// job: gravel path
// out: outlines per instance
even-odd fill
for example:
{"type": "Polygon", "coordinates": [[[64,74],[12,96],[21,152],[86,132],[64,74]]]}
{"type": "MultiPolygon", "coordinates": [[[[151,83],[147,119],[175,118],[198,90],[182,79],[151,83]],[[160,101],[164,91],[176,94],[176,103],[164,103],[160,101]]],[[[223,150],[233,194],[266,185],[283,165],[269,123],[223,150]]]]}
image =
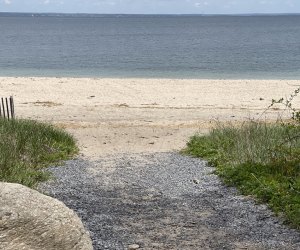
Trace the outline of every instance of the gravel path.
{"type": "Polygon", "coordinates": [[[67,206],[76,211],[91,234],[95,249],[134,249],[138,247],[142,249],[287,249],[300,249],[300,235],[295,231],[287,228],[280,223],[264,205],[256,205],[250,198],[239,196],[235,190],[224,186],[214,174],[204,161],[180,155],[176,153],[155,153],[151,154],[127,154],[105,157],[95,162],[84,161],[80,159],[68,161],[65,167],[49,168],[57,179],[39,186],[42,191],[64,202],[67,206]]]}

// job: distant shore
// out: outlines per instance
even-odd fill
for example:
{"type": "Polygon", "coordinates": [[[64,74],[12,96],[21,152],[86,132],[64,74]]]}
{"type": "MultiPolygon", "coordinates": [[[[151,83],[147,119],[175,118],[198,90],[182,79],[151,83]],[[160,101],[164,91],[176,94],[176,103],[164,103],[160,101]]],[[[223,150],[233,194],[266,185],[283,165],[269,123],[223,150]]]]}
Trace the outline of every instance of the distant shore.
{"type": "MultiPolygon", "coordinates": [[[[101,155],[117,152],[162,152],[181,149],[185,144],[189,136],[198,131],[206,133],[216,120],[239,122],[252,118],[275,119],[279,116],[276,110],[267,113],[261,117],[262,112],[270,105],[271,100],[289,96],[300,84],[300,80],[215,80],[193,79],[151,79],[75,78],[0,77],[0,88],[2,96],[14,95],[16,106],[16,116],[24,118],[31,118],[51,122],[65,128],[77,137],[83,156],[96,158],[101,155]]],[[[300,98],[295,98],[295,107],[300,108],[300,98]]]]}

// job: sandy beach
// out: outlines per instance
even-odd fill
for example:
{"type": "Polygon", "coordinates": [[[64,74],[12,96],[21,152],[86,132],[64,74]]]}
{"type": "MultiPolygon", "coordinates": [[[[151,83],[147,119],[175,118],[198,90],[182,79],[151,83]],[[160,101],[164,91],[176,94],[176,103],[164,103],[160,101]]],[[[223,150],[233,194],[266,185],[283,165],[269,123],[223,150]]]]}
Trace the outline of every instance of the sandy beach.
{"type": "MultiPolygon", "coordinates": [[[[114,153],[135,152],[164,152],[182,149],[190,136],[197,132],[206,133],[218,121],[224,122],[229,121],[237,123],[254,118],[273,120],[278,118],[278,106],[262,115],[265,109],[271,104],[271,100],[289,96],[300,84],[299,80],[215,80],[193,79],[127,79],[97,78],[70,78],[0,77],[0,84],[1,96],[14,95],[16,115],[20,118],[30,118],[50,122],[58,126],[66,128],[78,141],[82,156],[92,158],[114,153]]],[[[300,108],[300,98],[295,98],[294,107],[300,108]]]]}

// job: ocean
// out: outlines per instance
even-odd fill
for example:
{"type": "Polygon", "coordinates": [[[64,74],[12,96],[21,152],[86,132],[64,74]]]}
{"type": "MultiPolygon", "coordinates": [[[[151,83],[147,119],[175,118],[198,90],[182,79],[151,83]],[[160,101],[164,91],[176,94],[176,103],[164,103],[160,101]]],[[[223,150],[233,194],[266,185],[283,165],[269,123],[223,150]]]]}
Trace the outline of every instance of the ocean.
{"type": "Polygon", "coordinates": [[[234,79],[238,78],[259,79],[300,79],[300,15],[258,16],[200,16],[120,15],[45,15],[27,14],[21,15],[0,13],[0,76],[98,77],[135,77],[158,78],[199,78],[234,79]]]}

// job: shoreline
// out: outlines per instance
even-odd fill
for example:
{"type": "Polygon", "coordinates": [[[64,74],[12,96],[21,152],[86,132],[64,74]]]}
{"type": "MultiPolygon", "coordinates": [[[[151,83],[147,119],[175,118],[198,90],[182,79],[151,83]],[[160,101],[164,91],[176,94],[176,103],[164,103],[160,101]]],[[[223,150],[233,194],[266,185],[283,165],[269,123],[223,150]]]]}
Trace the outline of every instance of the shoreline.
{"type": "MultiPolygon", "coordinates": [[[[215,120],[222,121],[240,122],[252,118],[258,118],[261,114],[271,103],[272,99],[287,97],[300,85],[300,80],[251,80],[247,79],[231,80],[189,79],[112,78],[26,77],[0,77],[0,90],[3,97],[14,95],[17,117],[35,119],[52,123],[65,128],[78,140],[83,156],[94,158],[111,153],[138,152],[165,152],[182,149],[190,136],[197,132],[206,133],[213,125],[215,120]]],[[[271,110],[261,118],[275,120],[278,116],[278,110],[271,110]]],[[[293,107],[300,108],[300,98],[295,98],[293,107]]]]}
{"type": "Polygon", "coordinates": [[[17,75],[13,71],[12,74],[6,75],[0,75],[0,79],[5,78],[13,78],[11,79],[19,78],[50,79],[79,79],[86,80],[84,79],[101,80],[107,80],[111,79],[120,80],[139,80],[143,79],[150,80],[183,80],[218,81],[242,81],[240,80],[247,81],[300,81],[300,74],[296,76],[285,76],[281,77],[277,76],[273,78],[269,77],[255,77],[257,78],[246,77],[242,75],[238,76],[231,76],[229,75],[221,77],[209,77],[208,75],[203,77],[199,76],[199,77],[194,76],[192,77],[188,77],[184,75],[180,77],[178,76],[170,77],[172,76],[153,76],[149,75],[149,76],[145,75],[141,76],[127,75],[109,76],[101,75],[103,76],[91,75],[74,75],[74,73],[70,73],[69,75],[59,75],[55,74],[51,75],[17,75]]]}

